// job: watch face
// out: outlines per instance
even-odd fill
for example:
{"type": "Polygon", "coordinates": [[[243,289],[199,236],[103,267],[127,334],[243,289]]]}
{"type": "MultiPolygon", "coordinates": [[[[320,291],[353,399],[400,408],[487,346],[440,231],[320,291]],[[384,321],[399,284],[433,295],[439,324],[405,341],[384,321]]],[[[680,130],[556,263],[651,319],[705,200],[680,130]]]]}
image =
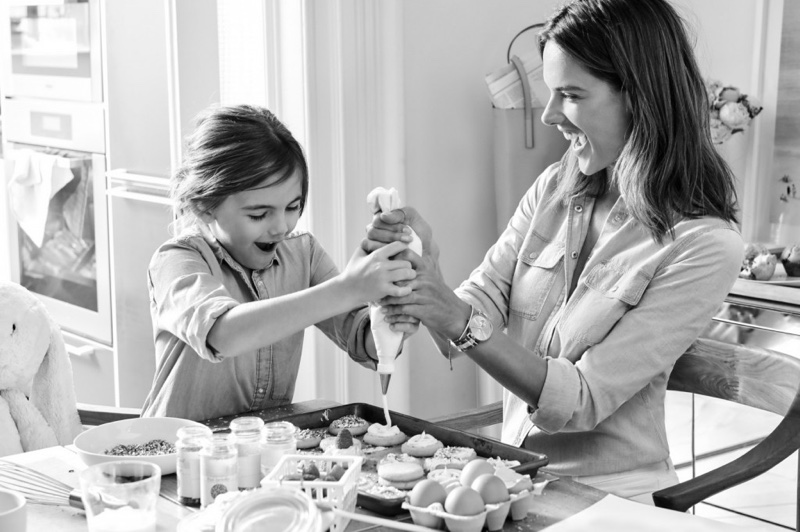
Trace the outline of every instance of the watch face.
{"type": "Polygon", "coordinates": [[[490,320],[485,316],[481,314],[475,314],[470,323],[470,330],[475,339],[480,342],[488,340],[491,335],[493,330],[493,326],[490,320]]]}

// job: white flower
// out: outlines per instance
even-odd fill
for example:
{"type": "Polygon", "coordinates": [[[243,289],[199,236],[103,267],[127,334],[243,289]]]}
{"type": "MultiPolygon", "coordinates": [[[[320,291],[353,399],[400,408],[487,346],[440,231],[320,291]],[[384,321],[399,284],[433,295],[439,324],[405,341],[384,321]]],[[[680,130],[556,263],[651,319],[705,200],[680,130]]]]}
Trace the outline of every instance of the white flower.
{"type": "Polygon", "coordinates": [[[715,144],[720,144],[726,141],[734,134],[745,130],[749,125],[752,119],[762,111],[762,104],[755,98],[750,98],[736,87],[732,86],[727,86],[717,80],[707,80],[706,90],[709,101],[709,120],[712,139],[715,144]]]}
{"type": "Polygon", "coordinates": [[[751,119],[750,114],[746,106],[741,103],[732,101],[728,101],[719,109],[719,118],[724,124],[732,129],[745,129],[749,124],[751,119]]]}
{"type": "Polygon", "coordinates": [[[745,101],[749,110],[751,118],[753,118],[760,113],[763,108],[763,106],[758,98],[754,97],[746,97],[745,101]]]}
{"type": "Polygon", "coordinates": [[[732,134],[732,130],[723,123],[720,119],[716,118],[711,118],[710,121],[712,142],[715,144],[721,144],[730,138],[732,134]]]}

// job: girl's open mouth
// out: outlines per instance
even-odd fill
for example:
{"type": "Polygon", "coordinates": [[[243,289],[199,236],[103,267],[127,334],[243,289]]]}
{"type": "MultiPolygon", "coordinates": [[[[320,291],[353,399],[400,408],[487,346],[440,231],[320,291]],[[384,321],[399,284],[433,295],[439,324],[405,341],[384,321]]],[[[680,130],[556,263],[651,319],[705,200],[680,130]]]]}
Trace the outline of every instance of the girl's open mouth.
{"type": "Polygon", "coordinates": [[[269,243],[256,242],[255,245],[262,251],[266,253],[272,252],[276,249],[278,242],[267,242],[269,243]]]}

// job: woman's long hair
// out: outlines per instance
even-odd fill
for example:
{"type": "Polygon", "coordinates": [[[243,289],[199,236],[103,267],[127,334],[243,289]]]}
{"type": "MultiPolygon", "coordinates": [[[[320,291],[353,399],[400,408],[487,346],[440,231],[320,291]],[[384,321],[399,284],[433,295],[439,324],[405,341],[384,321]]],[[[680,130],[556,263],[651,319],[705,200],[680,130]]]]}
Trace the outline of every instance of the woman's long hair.
{"type": "MultiPolygon", "coordinates": [[[[547,22],[539,36],[539,48],[542,53],[547,42],[554,42],[593,76],[603,80],[626,95],[630,103],[631,121],[627,140],[616,163],[611,178],[625,200],[631,215],[643,224],[658,243],[667,235],[674,238],[674,226],[680,219],[713,216],[736,223],[736,194],[733,174],[712,143],[709,125],[709,102],[705,84],[697,64],[683,20],[666,0],[575,0],[556,11],[547,22]]],[[[578,170],[576,156],[568,152],[557,193],[559,200],[566,201],[572,196],[585,193],[602,193],[609,184],[599,176],[586,176],[578,170]],[[601,183],[599,191],[595,188],[599,179],[601,183]]]]}
{"type": "Polygon", "coordinates": [[[173,233],[177,234],[196,225],[199,215],[213,212],[226,198],[235,193],[260,187],[268,179],[275,178],[270,186],[283,182],[299,170],[302,181],[301,213],[305,205],[308,192],[308,172],[307,163],[301,147],[286,127],[266,108],[248,105],[210,107],[196,118],[196,129],[187,139],[183,164],[173,175],[171,181],[171,192],[176,220],[173,226],[173,233]]]}

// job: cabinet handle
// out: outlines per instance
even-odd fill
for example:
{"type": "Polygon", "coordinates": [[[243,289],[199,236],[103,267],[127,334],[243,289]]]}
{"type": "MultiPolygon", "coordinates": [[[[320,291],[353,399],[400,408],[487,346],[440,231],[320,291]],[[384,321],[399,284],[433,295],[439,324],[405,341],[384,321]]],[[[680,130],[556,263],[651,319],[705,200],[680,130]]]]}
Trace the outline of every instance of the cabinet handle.
{"type": "Polygon", "coordinates": [[[136,192],[131,191],[124,187],[115,187],[107,190],[106,194],[109,196],[146,202],[172,206],[173,204],[169,198],[160,196],[136,192]]]}
{"type": "Polygon", "coordinates": [[[87,357],[91,356],[95,354],[95,347],[88,345],[78,347],[66,344],[66,350],[69,355],[79,357],[87,357]]]}

